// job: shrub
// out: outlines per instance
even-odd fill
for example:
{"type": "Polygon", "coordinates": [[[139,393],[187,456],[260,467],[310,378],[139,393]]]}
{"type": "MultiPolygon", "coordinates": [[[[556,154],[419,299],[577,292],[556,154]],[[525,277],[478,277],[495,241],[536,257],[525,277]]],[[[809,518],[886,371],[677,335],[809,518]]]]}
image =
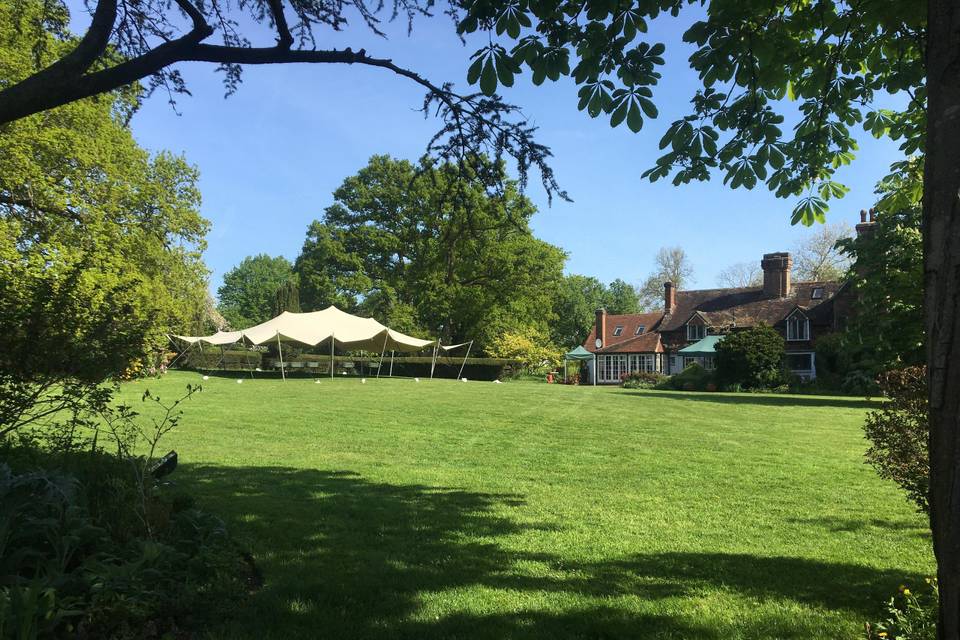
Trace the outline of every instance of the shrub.
{"type": "Polygon", "coordinates": [[[904,490],[921,511],[928,512],[929,466],[928,440],[929,432],[926,375],[926,367],[911,367],[882,373],[878,378],[878,383],[883,395],[889,399],[879,410],[868,412],[864,429],[867,438],[871,444],[866,454],[867,460],[882,478],[893,480],[904,490]]]}
{"type": "Polygon", "coordinates": [[[161,487],[149,497],[149,523],[129,517],[130,501],[116,498],[136,494],[137,479],[127,466],[116,466],[111,455],[99,454],[76,457],[69,464],[84,467],[86,476],[93,477],[103,472],[85,467],[104,464],[109,470],[110,481],[88,486],[74,475],[60,471],[15,472],[7,464],[0,464],[0,530],[7,532],[0,549],[0,637],[31,638],[70,635],[89,637],[143,637],[142,629],[150,625],[161,635],[165,629],[195,627],[227,612],[246,592],[241,575],[242,558],[231,543],[220,520],[191,507],[189,502],[161,487]]]}
{"type": "Polygon", "coordinates": [[[739,384],[743,389],[765,389],[777,387],[784,383],[783,364],[785,353],[783,337],[770,326],[761,324],[753,327],[728,334],[716,344],[717,377],[724,388],[739,384]]]}
{"type": "Polygon", "coordinates": [[[668,377],[664,375],[656,372],[630,372],[625,374],[621,378],[623,388],[636,389],[652,389],[662,384],[668,377]]]}
{"type": "Polygon", "coordinates": [[[926,579],[930,589],[921,594],[914,594],[909,587],[902,585],[897,595],[889,600],[885,608],[888,617],[880,622],[866,625],[866,640],[935,640],[937,636],[936,629],[939,594],[936,579],[926,579]]]}
{"type": "Polygon", "coordinates": [[[692,391],[707,391],[711,384],[715,390],[715,374],[696,363],[691,363],[681,372],[670,377],[668,382],[672,388],[677,390],[692,391]]]}
{"type": "Polygon", "coordinates": [[[549,344],[547,337],[532,327],[515,332],[506,332],[495,337],[486,348],[487,353],[490,357],[515,360],[520,362],[524,370],[534,372],[545,370],[554,370],[562,363],[562,351],[549,344]]]}

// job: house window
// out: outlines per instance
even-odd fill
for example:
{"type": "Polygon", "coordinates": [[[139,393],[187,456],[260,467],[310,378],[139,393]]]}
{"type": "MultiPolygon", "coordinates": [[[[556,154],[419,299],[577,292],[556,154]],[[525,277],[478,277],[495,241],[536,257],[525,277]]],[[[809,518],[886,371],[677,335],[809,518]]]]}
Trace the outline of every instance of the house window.
{"type": "Polygon", "coordinates": [[[635,335],[640,335],[645,330],[645,326],[644,325],[640,325],[636,328],[635,335]]]}
{"type": "Polygon", "coordinates": [[[694,341],[702,339],[706,336],[706,326],[701,324],[687,324],[687,339],[690,341],[694,341]]]}
{"type": "Polygon", "coordinates": [[[794,372],[804,373],[813,371],[813,353],[791,353],[786,356],[787,368],[794,372]]]}
{"type": "Polygon", "coordinates": [[[787,339],[790,341],[804,341],[809,340],[809,320],[800,313],[796,313],[787,320],[787,339]]]}
{"type": "Polygon", "coordinates": [[[824,290],[823,287],[814,287],[811,293],[811,299],[822,299],[824,290]]]}
{"type": "Polygon", "coordinates": [[[599,368],[599,381],[606,382],[619,382],[622,374],[626,373],[627,369],[627,355],[604,355],[600,357],[599,368]]]}
{"type": "Polygon", "coordinates": [[[616,336],[621,336],[623,330],[623,326],[619,325],[617,327],[616,325],[613,335],[616,336]]]}
{"type": "Polygon", "coordinates": [[[683,368],[685,369],[692,364],[697,363],[698,358],[690,356],[683,356],[683,368]]]}
{"type": "Polygon", "coordinates": [[[629,371],[634,372],[655,372],[655,358],[654,354],[631,354],[629,357],[629,371]]]}

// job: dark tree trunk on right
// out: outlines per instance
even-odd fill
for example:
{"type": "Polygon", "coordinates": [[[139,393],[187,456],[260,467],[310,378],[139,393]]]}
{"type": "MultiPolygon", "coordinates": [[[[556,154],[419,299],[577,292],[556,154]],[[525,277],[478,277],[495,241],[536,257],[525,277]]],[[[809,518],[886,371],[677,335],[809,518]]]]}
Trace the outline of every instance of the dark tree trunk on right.
{"type": "Polygon", "coordinates": [[[930,422],[930,489],[931,523],[941,597],[939,639],[960,640],[960,3],[955,0],[928,0],[928,24],[926,61],[928,100],[923,215],[925,286],[925,321],[929,378],[930,422]]]}

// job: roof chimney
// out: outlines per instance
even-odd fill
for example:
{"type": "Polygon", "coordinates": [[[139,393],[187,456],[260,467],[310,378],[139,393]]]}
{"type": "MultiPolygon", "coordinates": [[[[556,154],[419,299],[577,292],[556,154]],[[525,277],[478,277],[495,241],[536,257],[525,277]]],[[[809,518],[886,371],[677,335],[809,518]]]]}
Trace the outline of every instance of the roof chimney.
{"type": "Polygon", "coordinates": [[[664,313],[669,314],[673,312],[676,306],[676,288],[673,282],[664,282],[664,313]]]}
{"type": "Polygon", "coordinates": [[[791,289],[791,279],[792,258],[788,252],[777,252],[775,253],[764,254],[761,264],[763,272],[763,292],[767,298],[784,298],[790,295],[791,289]]]}
{"type": "MultiPolygon", "coordinates": [[[[596,310],[595,317],[595,332],[596,338],[600,340],[601,347],[605,347],[606,345],[605,325],[606,325],[607,312],[605,308],[600,308],[596,310]]],[[[596,345],[589,345],[588,346],[593,347],[596,345]]]]}
{"type": "Polygon", "coordinates": [[[872,207],[869,211],[865,210],[860,210],[860,223],[856,225],[856,233],[858,238],[867,236],[873,233],[876,221],[876,209],[872,207]]]}

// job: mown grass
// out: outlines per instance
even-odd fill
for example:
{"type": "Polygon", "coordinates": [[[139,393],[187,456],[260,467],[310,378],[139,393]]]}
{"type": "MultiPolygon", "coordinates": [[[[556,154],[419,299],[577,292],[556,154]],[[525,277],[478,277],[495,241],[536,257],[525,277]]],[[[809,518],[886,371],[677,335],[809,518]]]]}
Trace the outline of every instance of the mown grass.
{"type": "MultiPolygon", "coordinates": [[[[187,405],[183,423],[164,443],[180,452],[181,467],[173,477],[225,520],[262,569],[266,583],[236,615],[213,632],[221,638],[856,638],[899,584],[916,582],[934,570],[925,523],[893,485],[880,480],[863,461],[862,419],[870,404],[856,399],[654,392],[523,383],[340,379],[321,382],[211,378],[187,405]]],[[[161,380],[125,384],[122,394],[135,405],[145,386],[169,400],[200,376],[175,371],[161,380]]]]}

